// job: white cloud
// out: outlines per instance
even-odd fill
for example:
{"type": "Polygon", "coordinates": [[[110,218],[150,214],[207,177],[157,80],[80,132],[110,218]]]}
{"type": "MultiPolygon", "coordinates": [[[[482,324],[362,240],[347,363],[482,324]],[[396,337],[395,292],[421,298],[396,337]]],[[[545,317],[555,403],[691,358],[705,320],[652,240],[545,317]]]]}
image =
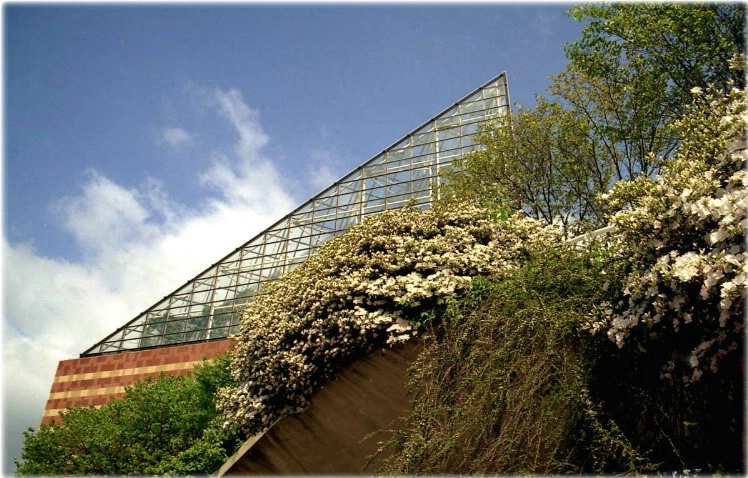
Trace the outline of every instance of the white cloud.
{"type": "Polygon", "coordinates": [[[240,138],[233,147],[235,158],[216,153],[212,159],[211,167],[200,175],[201,184],[211,187],[223,193],[226,200],[232,203],[250,203],[261,208],[274,209],[287,200],[281,195],[267,194],[266,188],[271,191],[283,190],[282,181],[273,163],[261,153],[263,148],[269,141],[259,122],[259,112],[250,108],[244,103],[241,93],[236,90],[225,91],[217,90],[203,90],[202,94],[208,98],[210,102],[217,105],[221,113],[233,126],[240,138]],[[256,187],[259,182],[263,182],[264,188],[256,187]]]}
{"type": "Polygon", "coordinates": [[[309,184],[315,188],[315,193],[320,191],[336,181],[347,171],[342,171],[342,158],[338,154],[331,150],[319,148],[311,151],[309,162],[310,166],[308,174],[308,178],[309,184]]]}
{"type": "Polygon", "coordinates": [[[77,262],[44,257],[25,244],[10,244],[3,239],[5,316],[4,329],[4,380],[14,386],[5,388],[5,450],[17,455],[20,449],[20,431],[29,426],[38,427],[58,361],[74,357],[171,291],[290,211],[296,205],[272,162],[262,151],[268,140],[260,125],[258,112],[248,107],[237,90],[225,92],[218,89],[206,92],[211,105],[232,127],[238,138],[230,155],[215,153],[210,166],[200,174],[206,194],[199,208],[189,209],[171,199],[158,180],[150,178],[135,187],[122,187],[98,171],[89,171],[78,195],[62,198],[52,206],[81,250],[83,259],[77,262]]]}
{"type": "Polygon", "coordinates": [[[65,197],[54,204],[53,209],[62,219],[65,227],[73,236],[86,253],[95,253],[99,254],[109,252],[113,245],[147,241],[149,236],[158,234],[158,226],[149,222],[149,205],[139,198],[142,194],[136,189],[129,190],[116,184],[98,172],[90,170],[82,194],[72,197],[65,197]]]}
{"type": "Polygon", "coordinates": [[[309,177],[310,185],[315,187],[314,194],[322,190],[340,178],[340,175],[335,173],[333,169],[330,166],[322,164],[313,171],[312,170],[309,177]]]}
{"type": "Polygon", "coordinates": [[[194,142],[194,139],[188,132],[181,128],[175,127],[167,127],[162,130],[158,138],[159,145],[165,143],[174,148],[178,148],[181,146],[188,145],[194,142]]]}
{"type": "Polygon", "coordinates": [[[248,107],[244,102],[241,94],[236,88],[224,93],[221,89],[207,90],[208,97],[214,99],[218,104],[221,112],[231,123],[239,134],[239,140],[235,146],[235,151],[238,156],[246,160],[254,159],[259,153],[261,148],[267,144],[268,140],[259,123],[259,112],[248,107]]]}

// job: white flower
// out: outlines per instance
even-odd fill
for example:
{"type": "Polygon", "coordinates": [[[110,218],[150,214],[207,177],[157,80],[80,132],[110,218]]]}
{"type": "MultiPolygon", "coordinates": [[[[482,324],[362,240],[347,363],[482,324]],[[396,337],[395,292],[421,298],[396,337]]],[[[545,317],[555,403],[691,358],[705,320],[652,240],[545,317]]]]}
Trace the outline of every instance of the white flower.
{"type": "Polygon", "coordinates": [[[720,295],[722,298],[735,296],[736,295],[737,287],[735,283],[729,281],[722,284],[721,289],[720,295]]]}
{"type": "Polygon", "coordinates": [[[728,237],[730,237],[729,236],[728,232],[724,229],[721,228],[715,231],[714,231],[709,234],[709,240],[711,244],[715,244],[718,242],[722,241],[728,237]]]}
{"type": "Polygon", "coordinates": [[[689,358],[689,365],[693,368],[694,368],[698,367],[699,361],[698,357],[696,355],[692,354],[689,358]]]}
{"type": "Polygon", "coordinates": [[[681,281],[686,282],[697,275],[700,269],[700,256],[693,252],[689,252],[681,256],[677,257],[673,266],[673,275],[681,280],[681,281]]]}

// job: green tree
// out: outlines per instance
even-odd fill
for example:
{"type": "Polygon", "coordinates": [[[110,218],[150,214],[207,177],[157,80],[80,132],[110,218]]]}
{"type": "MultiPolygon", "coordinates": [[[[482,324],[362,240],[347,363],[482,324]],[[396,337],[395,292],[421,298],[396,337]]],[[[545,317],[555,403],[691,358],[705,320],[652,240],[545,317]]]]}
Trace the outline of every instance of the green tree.
{"type": "Polygon", "coordinates": [[[606,156],[606,151],[594,141],[594,136],[590,135],[591,124],[587,117],[577,115],[573,110],[565,109],[560,104],[538,96],[535,110],[520,109],[518,113],[481,128],[475,139],[486,148],[471,153],[462,160],[455,162],[456,169],[446,171],[443,175],[446,179],[441,192],[442,202],[463,201],[467,198],[476,199],[483,207],[495,209],[504,214],[510,209],[523,209],[529,216],[547,223],[559,225],[570,235],[575,235],[590,227],[600,224],[602,213],[595,196],[607,190],[612,180],[613,172],[609,164],[600,158],[606,156]]]}
{"type": "Polygon", "coordinates": [[[743,90],[745,86],[745,4],[736,3],[665,3],[661,4],[631,3],[582,4],[569,11],[576,21],[587,21],[581,38],[567,47],[567,55],[574,69],[593,78],[609,77],[621,88],[638,86],[630,84],[630,73],[636,71],[658,72],[651,80],[664,81],[668,97],[662,100],[663,104],[677,109],[691,102],[690,93],[692,88],[710,86],[726,94],[733,86],[743,90]]]}
{"type": "Polygon", "coordinates": [[[211,473],[223,463],[239,443],[239,435],[230,428],[224,430],[215,407],[215,393],[218,388],[232,383],[228,372],[229,358],[225,355],[197,366],[193,372],[184,376],[163,375],[156,379],[148,378],[126,388],[125,396],[98,409],[91,407],[70,409],[62,413],[62,422],[43,425],[37,432],[31,429],[24,433],[24,446],[20,462],[16,460],[18,475],[101,474],[164,474],[211,473]]]}
{"type": "Polygon", "coordinates": [[[733,87],[743,89],[745,85],[745,6],[740,4],[681,4],[611,3],[602,5],[584,4],[571,8],[570,13],[575,20],[586,22],[581,38],[566,47],[567,57],[570,61],[566,70],[555,78],[549,92],[570,106],[577,115],[589,118],[594,139],[603,146],[614,169],[616,180],[629,180],[641,175],[650,175],[659,171],[660,162],[654,158],[669,157],[680,140],[670,126],[673,121],[689,111],[692,100],[691,90],[711,88],[726,93],[733,87]]]}
{"type": "Polygon", "coordinates": [[[659,72],[623,71],[618,73],[618,79],[611,76],[595,77],[580,71],[572,63],[566,70],[554,78],[549,91],[560,102],[566,105],[568,113],[578,118],[584,118],[589,128],[585,133],[589,141],[596,145],[594,156],[588,159],[593,169],[609,173],[607,188],[617,181],[633,179],[638,176],[647,176],[657,172],[660,166],[659,157],[669,156],[677,145],[678,139],[668,126],[672,118],[671,113],[661,102],[665,95],[664,78],[659,72]]]}
{"type": "Polygon", "coordinates": [[[731,87],[745,87],[745,48],[743,34],[745,27],[745,6],[737,4],[582,4],[569,12],[576,20],[586,22],[581,38],[565,48],[569,62],[565,70],[553,79],[548,98],[538,97],[536,108],[529,110],[520,109],[514,116],[483,128],[476,139],[487,148],[455,163],[462,173],[446,172],[449,183],[441,194],[447,202],[477,199],[482,205],[506,213],[506,209],[521,208],[533,217],[562,226],[570,236],[600,223],[606,206],[595,197],[615,183],[658,173],[663,159],[671,156],[680,142],[680,136],[672,123],[692,108],[691,89],[698,88],[727,92],[731,87]]]}

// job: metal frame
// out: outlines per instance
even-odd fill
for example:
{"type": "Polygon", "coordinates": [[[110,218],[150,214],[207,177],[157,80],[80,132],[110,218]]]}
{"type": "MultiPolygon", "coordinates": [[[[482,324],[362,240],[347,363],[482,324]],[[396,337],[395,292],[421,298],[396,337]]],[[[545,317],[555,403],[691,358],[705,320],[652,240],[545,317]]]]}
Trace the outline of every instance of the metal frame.
{"type": "Polygon", "coordinates": [[[509,114],[510,106],[506,73],[502,72],[340,179],[271,226],[196,276],[105,338],[82,353],[80,357],[222,339],[236,332],[239,326],[238,307],[246,304],[263,285],[296,268],[327,240],[340,234],[366,217],[386,210],[400,208],[412,201],[424,210],[431,205],[434,192],[438,191],[439,170],[478,146],[471,140],[479,125],[509,114]]]}

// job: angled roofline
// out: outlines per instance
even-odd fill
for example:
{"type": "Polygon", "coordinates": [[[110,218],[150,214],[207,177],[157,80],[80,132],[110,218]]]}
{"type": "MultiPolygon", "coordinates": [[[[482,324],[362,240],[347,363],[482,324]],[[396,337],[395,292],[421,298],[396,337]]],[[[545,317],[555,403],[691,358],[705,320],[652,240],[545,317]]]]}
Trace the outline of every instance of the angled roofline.
{"type": "MultiPolygon", "coordinates": [[[[200,278],[204,274],[208,272],[217,265],[229,259],[233,254],[249,245],[268,231],[288,220],[300,210],[332,188],[337,186],[357,171],[363,168],[369,163],[411,136],[424,127],[438,119],[453,108],[466,100],[471,96],[504,77],[508,111],[511,115],[511,104],[509,100],[509,95],[507,74],[504,70],[468,93],[451,105],[445,108],[388,146],[348,172],[331,184],[301,203],[294,209],[272,224],[264,228],[257,234],[237,247],[217,261],[213,263],[172,291],[138,314],[133,318],[81,353],[80,357],[94,356],[115,352],[91,352],[120,332],[129,327],[147,313],[151,311],[164,300],[176,294],[179,290],[200,278]]],[[[164,344],[151,347],[141,347],[136,350],[142,350],[146,348],[159,348],[180,345],[188,342],[181,342],[177,344],[164,344]]],[[[205,342],[215,340],[226,340],[227,336],[218,338],[202,339],[196,342],[205,342]]],[[[126,352],[129,350],[119,350],[116,352],[126,352]]]]}

